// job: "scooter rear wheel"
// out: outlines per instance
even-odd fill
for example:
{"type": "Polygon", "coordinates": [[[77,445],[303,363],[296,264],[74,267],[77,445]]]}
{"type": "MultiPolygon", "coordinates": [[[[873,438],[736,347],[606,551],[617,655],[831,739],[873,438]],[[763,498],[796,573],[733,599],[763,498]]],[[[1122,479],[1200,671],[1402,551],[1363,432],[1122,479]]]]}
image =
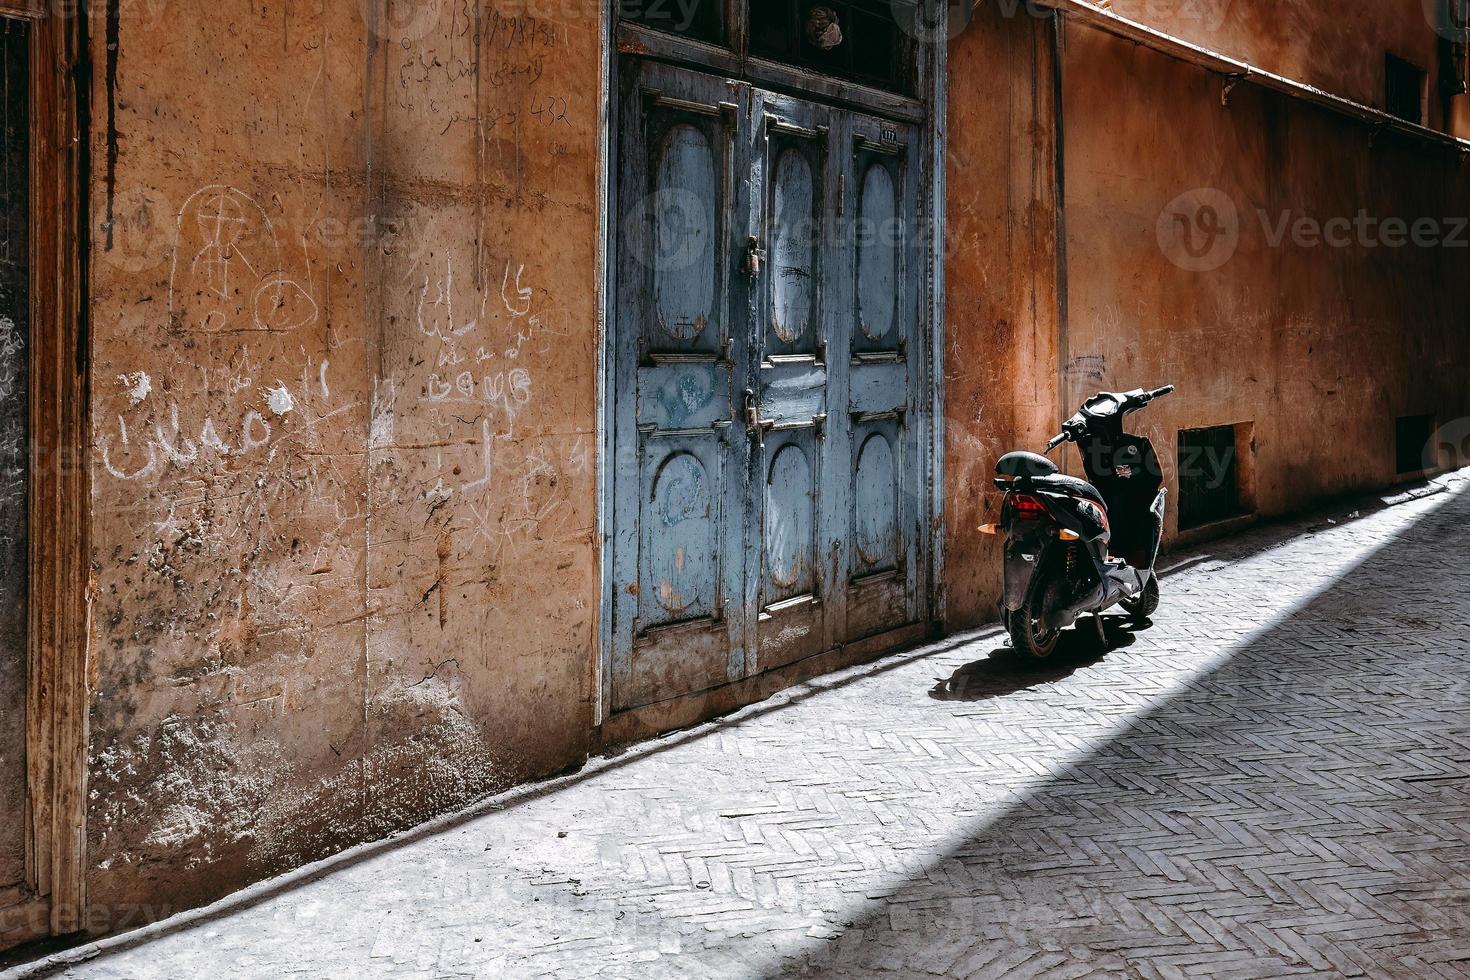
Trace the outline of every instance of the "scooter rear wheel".
{"type": "Polygon", "coordinates": [[[1060,631],[1044,629],[1041,620],[1045,599],[1050,591],[1043,582],[1042,587],[1033,589],[1031,596],[1020,609],[1010,614],[1007,624],[1013,647],[1017,652],[1031,660],[1044,660],[1050,657],[1056,648],[1060,631]]]}

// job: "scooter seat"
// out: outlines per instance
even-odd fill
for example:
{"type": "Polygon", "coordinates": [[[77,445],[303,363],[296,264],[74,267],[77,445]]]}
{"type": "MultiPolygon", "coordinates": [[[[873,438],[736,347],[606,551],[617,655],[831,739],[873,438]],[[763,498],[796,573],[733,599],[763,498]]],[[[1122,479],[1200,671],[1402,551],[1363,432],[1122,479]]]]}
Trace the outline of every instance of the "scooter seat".
{"type": "Polygon", "coordinates": [[[1037,478],[1032,481],[1035,487],[1042,490],[1064,493],[1071,496],[1079,496],[1097,503],[1106,509],[1107,505],[1102,495],[1093,485],[1082,479],[1062,474],[1055,474],[1037,478]]]}
{"type": "Polygon", "coordinates": [[[1033,479],[1048,477],[1058,473],[1057,465],[1044,456],[1033,452],[1017,451],[1002,456],[996,466],[996,471],[999,476],[1033,479]]]}

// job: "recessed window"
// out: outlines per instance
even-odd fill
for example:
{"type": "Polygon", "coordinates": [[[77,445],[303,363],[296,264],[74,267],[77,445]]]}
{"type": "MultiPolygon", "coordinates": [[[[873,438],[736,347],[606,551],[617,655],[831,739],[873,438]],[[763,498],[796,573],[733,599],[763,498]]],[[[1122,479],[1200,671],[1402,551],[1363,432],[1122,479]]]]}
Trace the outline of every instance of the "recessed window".
{"type": "Polygon", "coordinates": [[[1185,530],[1240,516],[1249,511],[1242,504],[1240,459],[1237,449],[1237,425],[1223,425],[1180,431],[1178,439],[1179,529],[1185,530]]]}
{"type": "Polygon", "coordinates": [[[1421,126],[1424,122],[1424,95],[1426,74],[1423,69],[1409,62],[1389,54],[1386,59],[1386,79],[1385,112],[1421,126]]]}
{"type": "Polygon", "coordinates": [[[760,57],[884,88],[908,91],[912,89],[912,40],[895,19],[896,8],[907,0],[821,0],[815,3],[786,0],[750,0],[750,52],[760,57]]]}
{"type": "Polygon", "coordinates": [[[727,48],[733,54],[745,49],[758,58],[820,74],[906,94],[914,93],[917,40],[931,32],[932,0],[689,0],[614,0],[620,21],[727,48]],[[740,35],[743,12],[745,39],[740,35]]]}
{"type": "Polygon", "coordinates": [[[1396,474],[1407,474],[1435,468],[1437,464],[1436,453],[1437,447],[1430,446],[1435,430],[1434,415],[1414,415],[1396,418],[1395,429],[1396,474]]]}

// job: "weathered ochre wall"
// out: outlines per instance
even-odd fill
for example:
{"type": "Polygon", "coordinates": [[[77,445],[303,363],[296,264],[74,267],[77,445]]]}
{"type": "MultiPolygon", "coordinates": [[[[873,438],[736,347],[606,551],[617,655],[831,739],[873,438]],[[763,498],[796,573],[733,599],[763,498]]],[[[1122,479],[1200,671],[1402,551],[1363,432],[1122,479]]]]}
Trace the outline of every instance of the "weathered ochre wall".
{"type": "Polygon", "coordinates": [[[1470,320],[1470,196],[1456,151],[1406,137],[1382,134],[1342,116],[1249,86],[1236,89],[1227,108],[1220,104],[1218,78],[1138,46],[1073,26],[1066,34],[1065,90],[1068,285],[1067,400],[1076,402],[1095,389],[1176,383],[1180,392],[1136,416],[1173,474],[1177,429],[1216,424],[1254,422],[1255,503],[1262,515],[1280,514],[1319,498],[1395,481],[1395,418],[1434,413],[1442,425],[1470,414],[1470,395],[1465,388],[1470,320]],[[1220,221],[1201,220],[1200,205],[1212,207],[1220,221]],[[1410,237],[1420,221],[1428,222],[1419,244],[1410,237]],[[1180,235],[1191,234],[1195,255],[1180,235]]]}
{"type": "Polygon", "coordinates": [[[94,575],[89,853],[91,902],[196,904],[254,879],[413,823],[498,787],[563,767],[584,755],[592,734],[597,587],[595,470],[600,12],[595,4],[226,1],[207,4],[111,4],[112,63],[100,15],[95,38],[93,329],[94,575]]]}
{"type": "MultiPolygon", "coordinates": [[[[1347,0],[1327,4],[1304,0],[1112,0],[1100,4],[1118,15],[1245,62],[1369,106],[1383,108],[1386,89],[1386,54],[1402,58],[1428,72],[1428,124],[1436,129],[1450,128],[1440,86],[1442,52],[1433,14],[1437,4],[1453,4],[1453,0],[1347,0]]],[[[1466,98],[1458,97],[1452,114],[1463,112],[1466,98]]]]}
{"type": "Polygon", "coordinates": [[[945,401],[945,620],[954,629],[990,619],[1000,586],[1000,552],[997,539],[976,534],[975,527],[996,518],[999,499],[992,486],[994,460],[1016,445],[1043,442],[1054,430],[1057,415],[1058,299],[1057,214],[1052,38],[1049,20],[1002,16],[998,4],[980,4],[970,26],[950,45],[945,264],[946,306],[944,365],[945,401]]]}
{"type": "Polygon", "coordinates": [[[971,27],[950,45],[946,350],[946,619],[952,628],[993,619],[1000,590],[998,543],[974,530],[996,516],[999,496],[990,483],[994,460],[1009,448],[1038,448],[1076,404],[1095,391],[1176,383],[1180,391],[1133,418],[1159,449],[1172,493],[1169,534],[1177,532],[1177,433],[1181,428],[1252,422],[1254,443],[1241,446],[1248,490],[1260,515],[1284,514],[1326,497],[1396,482],[1395,418],[1430,413],[1444,426],[1470,415],[1465,387],[1470,308],[1470,191],[1455,152],[1421,141],[1381,133],[1338,115],[1243,84],[1222,107],[1219,77],[1073,23],[1062,31],[1061,125],[1053,118],[1056,81],[1045,18],[1003,15],[1004,5],[981,3],[971,27]],[[1433,219],[1439,246],[1387,245],[1381,240],[1386,219],[1433,219]],[[1229,227],[1212,249],[1199,206],[1218,205],[1229,227]],[[1183,248],[1179,218],[1192,223],[1203,263],[1183,248]],[[1354,223],[1344,248],[1325,241],[1327,230],[1340,240],[1342,218],[1354,223]],[[1056,248],[1058,177],[1064,249],[1056,248]],[[1360,213],[1375,223],[1359,233],[1360,213]],[[1314,244],[1310,221],[1325,231],[1314,244]],[[1294,229],[1309,218],[1305,239],[1294,229]]]}

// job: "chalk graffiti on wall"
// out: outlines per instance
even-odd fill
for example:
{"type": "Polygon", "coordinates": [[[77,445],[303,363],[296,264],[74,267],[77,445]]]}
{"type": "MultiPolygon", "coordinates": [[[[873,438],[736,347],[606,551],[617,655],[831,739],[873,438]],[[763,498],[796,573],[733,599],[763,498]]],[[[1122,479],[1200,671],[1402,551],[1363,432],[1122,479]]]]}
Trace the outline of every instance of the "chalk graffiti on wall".
{"type": "MultiPolygon", "coordinates": [[[[278,229],[266,209],[250,194],[222,182],[195,190],[177,212],[171,250],[168,296],[168,322],[176,331],[217,335],[262,333],[284,335],[316,324],[320,313],[316,298],[289,271],[278,229]]],[[[280,379],[262,388],[255,382],[258,369],[248,345],[242,345],[225,361],[204,360],[186,368],[199,374],[197,390],[185,377],[155,379],[142,369],[121,372],[116,378],[127,406],[99,436],[97,446],[103,471],[120,480],[142,481],[159,476],[167,467],[187,468],[223,458],[270,452],[275,430],[306,393],[295,393],[280,379]],[[160,389],[198,393],[209,407],[186,422],[179,403],[194,404],[193,398],[174,399],[159,407],[155,394],[160,389]]],[[[326,358],[310,368],[322,390],[321,405],[329,401],[326,358]]],[[[318,414],[305,428],[352,407],[345,405],[318,414]]],[[[310,267],[304,254],[297,264],[310,267]]]]}
{"type": "MultiPolygon", "coordinates": [[[[447,245],[432,221],[401,254],[406,259],[400,279],[412,328],[398,357],[422,369],[379,380],[374,401],[372,448],[381,455],[374,482],[396,500],[415,496],[426,515],[450,535],[462,530],[489,545],[488,555],[519,555],[531,542],[586,541],[586,528],[573,528],[569,495],[592,471],[591,448],[587,435],[540,435],[519,431],[521,422],[538,406],[538,374],[570,333],[569,314],[547,301],[550,293],[535,282],[525,263],[504,256],[489,260],[492,271],[471,271],[475,250],[447,245]]],[[[397,228],[411,223],[394,220],[397,228]]]]}
{"type": "MultiPolygon", "coordinates": [[[[177,213],[169,249],[168,320],[172,333],[204,335],[206,347],[171,372],[155,361],[121,366],[112,391],[117,411],[101,413],[97,435],[99,474],[128,484],[169,488],[138,524],[139,532],[170,549],[192,540],[207,553],[224,554],[255,546],[279,531],[285,513],[296,523],[310,515],[316,529],[301,558],[253,573],[250,583],[284,603],[300,588],[292,570],[309,564],[313,575],[350,562],[351,537],[378,513],[435,523],[444,541],[495,561],[554,545],[582,549],[591,535],[589,511],[574,502],[594,474],[593,441],[588,432],[553,432],[534,411],[566,408],[563,388],[541,392],[541,378],[573,332],[572,317],[514,251],[495,254],[443,211],[362,218],[364,228],[386,230],[380,243],[388,300],[366,336],[381,330],[383,374],[372,377],[371,411],[359,411],[367,444],[339,432],[320,445],[312,429],[357,407],[350,380],[334,386],[327,341],[286,339],[323,321],[310,276],[313,237],[288,231],[280,198],[267,192],[261,199],[221,181],[191,193],[177,213]],[[364,460],[372,494],[355,493],[364,460]]],[[[567,126],[568,102],[527,92],[526,124],[567,126]]]]}
{"type": "Polygon", "coordinates": [[[456,318],[454,304],[454,269],[451,260],[445,259],[442,274],[421,276],[415,283],[417,294],[415,317],[420,333],[439,342],[434,355],[435,370],[424,384],[424,398],[431,404],[484,405],[505,423],[503,437],[514,437],[514,421],[533,400],[535,386],[531,370],[516,363],[524,352],[548,354],[554,337],[568,333],[556,314],[533,312],[535,290],[522,282],[526,267],[506,260],[497,293],[502,312],[486,315],[491,291],[481,291],[474,319],[456,318]],[[482,338],[481,325],[495,324],[494,336],[502,340],[482,338]]]}
{"type": "Polygon", "coordinates": [[[265,209],[249,194],[221,183],[196,190],[185,202],[178,213],[169,289],[169,320],[184,330],[218,333],[245,331],[290,332],[315,323],[320,311],[309,291],[285,272],[277,231],[265,209]]]}
{"type": "MultiPolygon", "coordinates": [[[[135,447],[135,434],[131,432],[124,416],[119,413],[115,430],[99,440],[99,450],[103,467],[111,476],[121,480],[138,481],[157,475],[163,463],[187,468],[205,456],[247,455],[270,444],[273,428],[261,412],[253,408],[245,410],[235,425],[226,426],[224,437],[213,416],[205,416],[197,429],[181,427],[178,403],[169,403],[169,425],[156,421],[141,441],[141,448],[135,447]]],[[[294,401],[283,386],[272,390],[271,397],[282,415],[294,407],[294,401]]]]}
{"type": "MultiPolygon", "coordinates": [[[[350,62],[335,13],[317,33],[287,17],[279,73],[251,98],[231,72],[207,71],[158,126],[201,126],[204,156],[140,162],[125,153],[118,174],[124,184],[148,176],[164,185],[118,213],[136,223],[142,258],[136,267],[109,263],[91,418],[98,533],[98,639],[126,654],[102,659],[108,731],[217,715],[248,744],[281,745],[301,770],[287,775],[252,757],[239,767],[296,817],[318,801],[290,798],[288,782],[323,786],[321,799],[335,806],[356,791],[317,778],[336,764],[362,766],[348,707],[405,676],[414,691],[429,690],[448,653],[463,657],[468,678],[535,622],[525,657],[558,665],[548,676],[582,676],[560,663],[585,656],[596,589],[584,587],[595,545],[591,273],[593,156],[594,45],[580,35],[597,16],[579,9],[554,25],[504,17],[505,5],[394,1],[375,53],[383,81],[360,92],[367,112],[345,103],[338,72],[350,62]],[[459,603],[440,642],[424,635],[418,602],[429,593],[428,606],[459,603]],[[300,711],[318,712],[310,746],[287,734],[300,711]],[[190,164],[228,157],[222,172],[189,178],[190,164]],[[541,593],[533,604],[500,602],[521,588],[541,593]],[[556,145],[577,158],[546,167],[556,145]],[[368,185],[361,185],[360,154],[371,154],[368,185]]],[[[105,768],[138,775],[109,798],[146,799],[98,853],[118,865],[202,854],[238,837],[227,817],[187,806],[200,797],[178,785],[210,769],[196,741],[178,741],[179,769],[160,767],[158,754],[105,768]]],[[[144,142],[156,125],[135,71],[120,86],[122,124],[144,142]]],[[[374,765],[401,769],[402,731],[426,729],[417,706],[401,722],[370,718],[388,756],[374,765]]],[[[445,763],[434,787],[465,785],[465,754],[433,728],[429,756],[445,763]]],[[[267,816],[241,831],[269,864],[298,851],[277,840],[267,816]]],[[[217,39],[257,48],[275,22],[258,21],[217,39]]],[[[455,706],[451,716],[472,734],[482,729],[483,698],[455,706]]],[[[211,782],[203,795],[234,805],[241,790],[211,782]]],[[[388,807],[417,794],[373,784],[388,807]]]]}

